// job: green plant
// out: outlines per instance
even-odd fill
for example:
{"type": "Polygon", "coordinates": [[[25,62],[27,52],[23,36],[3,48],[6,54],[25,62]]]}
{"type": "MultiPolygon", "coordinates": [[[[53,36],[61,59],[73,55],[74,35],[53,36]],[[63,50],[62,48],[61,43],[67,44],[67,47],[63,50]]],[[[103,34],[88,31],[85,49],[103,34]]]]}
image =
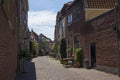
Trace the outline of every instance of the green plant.
{"type": "Polygon", "coordinates": [[[31,57],[30,52],[27,48],[25,51],[26,56],[25,54],[26,59],[27,58],[30,58],[31,57]]]}
{"type": "Polygon", "coordinates": [[[51,52],[55,52],[55,44],[52,44],[50,48],[51,50],[51,52]]]}
{"type": "Polygon", "coordinates": [[[71,48],[69,48],[71,47],[67,48],[67,52],[70,53],[71,53],[71,48]]]}
{"type": "Polygon", "coordinates": [[[64,37],[61,41],[60,48],[60,52],[61,58],[66,58],[67,57],[66,48],[66,42],[64,37]]]}
{"type": "Polygon", "coordinates": [[[19,56],[20,59],[24,58],[28,58],[30,55],[29,50],[21,50],[19,56]]]}
{"type": "Polygon", "coordinates": [[[30,44],[30,51],[31,57],[36,57],[38,48],[38,44],[33,41],[31,41],[30,44]]]}
{"type": "Polygon", "coordinates": [[[46,39],[43,39],[42,42],[42,48],[41,49],[42,55],[47,55],[48,54],[48,50],[47,50],[49,47],[48,43],[46,39]]]}
{"type": "Polygon", "coordinates": [[[76,49],[75,50],[75,54],[74,59],[76,63],[78,66],[78,67],[82,67],[83,65],[83,52],[82,48],[78,48],[76,49]]]}
{"type": "Polygon", "coordinates": [[[41,50],[42,54],[46,53],[45,52],[45,49],[43,47],[41,50]]]}
{"type": "Polygon", "coordinates": [[[70,58],[72,54],[72,48],[70,47],[67,48],[67,53],[70,58]]]}

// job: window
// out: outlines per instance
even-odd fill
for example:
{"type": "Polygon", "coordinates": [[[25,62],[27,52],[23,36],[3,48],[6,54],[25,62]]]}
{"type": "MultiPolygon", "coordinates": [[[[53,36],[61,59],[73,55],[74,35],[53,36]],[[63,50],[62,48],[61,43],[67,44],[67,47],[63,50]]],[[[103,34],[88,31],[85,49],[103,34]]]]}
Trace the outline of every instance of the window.
{"type": "Polygon", "coordinates": [[[76,17],[79,18],[80,18],[80,10],[78,10],[76,14],[76,17]]]}
{"type": "Polygon", "coordinates": [[[68,24],[72,23],[72,14],[69,14],[68,17],[68,24]]]}
{"type": "Polygon", "coordinates": [[[74,48],[79,48],[80,47],[79,43],[80,43],[79,39],[79,35],[75,35],[74,38],[74,48]]]}
{"type": "Polygon", "coordinates": [[[80,9],[76,9],[78,10],[74,11],[74,20],[76,20],[80,19],[80,9]]]}

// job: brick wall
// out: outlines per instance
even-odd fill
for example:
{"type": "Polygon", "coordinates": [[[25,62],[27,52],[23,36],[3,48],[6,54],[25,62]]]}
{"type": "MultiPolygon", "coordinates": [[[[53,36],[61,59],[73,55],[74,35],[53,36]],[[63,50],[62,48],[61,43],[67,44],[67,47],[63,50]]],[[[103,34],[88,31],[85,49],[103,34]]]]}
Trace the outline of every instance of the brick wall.
{"type": "Polygon", "coordinates": [[[87,22],[85,28],[85,44],[84,53],[85,53],[84,55],[85,59],[89,59],[90,62],[90,44],[91,42],[95,42],[96,44],[96,65],[99,66],[106,66],[103,68],[107,67],[112,68],[117,68],[117,61],[116,46],[116,39],[115,32],[113,28],[113,25],[115,21],[115,15],[113,10],[110,11],[104,14],[99,16],[92,20],[87,22]]]}
{"type": "Polygon", "coordinates": [[[69,25],[66,19],[66,35],[65,33],[67,42],[67,47],[71,47],[73,49],[73,53],[75,49],[75,45],[76,45],[74,41],[75,38],[74,38],[76,35],[79,36],[79,40],[78,38],[79,42],[76,44],[79,44],[79,47],[83,48],[83,43],[84,45],[83,41],[84,43],[84,38],[83,37],[85,36],[81,35],[85,32],[83,31],[84,27],[84,10],[82,6],[82,1],[77,0],[79,1],[74,2],[74,4],[72,4],[70,8],[67,10],[66,11],[66,16],[67,18],[69,14],[72,14],[72,21],[69,25]],[[76,19],[76,11],[80,11],[80,14],[77,14],[81,16],[76,19]],[[69,40],[69,45],[68,43],[69,40]]]}
{"type": "MultiPolygon", "coordinates": [[[[5,14],[4,14],[2,9],[1,8],[0,6],[0,80],[14,80],[15,73],[16,69],[17,57],[17,36],[13,35],[16,33],[12,30],[11,31],[10,24],[8,22],[7,18],[5,16],[5,14]]],[[[15,26],[14,24],[13,26],[15,26]]]]}

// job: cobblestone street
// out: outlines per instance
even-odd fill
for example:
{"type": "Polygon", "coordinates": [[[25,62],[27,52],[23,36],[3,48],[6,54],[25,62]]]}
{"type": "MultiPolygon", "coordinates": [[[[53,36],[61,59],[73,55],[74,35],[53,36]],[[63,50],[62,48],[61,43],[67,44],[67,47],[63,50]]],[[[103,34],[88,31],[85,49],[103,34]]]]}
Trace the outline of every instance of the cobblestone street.
{"type": "Polygon", "coordinates": [[[49,56],[45,56],[43,57],[34,58],[32,61],[33,62],[26,62],[25,67],[26,67],[25,69],[26,73],[20,75],[19,73],[19,76],[17,76],[16,80],[120,80],[120,78],[118,76],[111,74],[99,71],[92,69],[88,70],[83,68],[78,69],[76,68],[64,68],[62,64],[61,65],[59,61],[52,58],[47,57],[49,56]]]}

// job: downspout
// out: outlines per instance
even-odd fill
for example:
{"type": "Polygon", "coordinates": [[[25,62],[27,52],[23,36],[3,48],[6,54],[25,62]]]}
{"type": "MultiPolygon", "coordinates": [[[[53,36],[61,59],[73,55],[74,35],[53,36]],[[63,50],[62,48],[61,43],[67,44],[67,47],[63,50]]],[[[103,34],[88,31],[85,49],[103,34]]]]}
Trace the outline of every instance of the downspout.
{"type": "Polygon", "coordinates": [[[118,0],[116,4],[115,5],[115,25],[116,39],[116,44],[117,58],[117,74],[120,78],[120,60],[119,47],[120,49],[119,40],[119,0],[118,0]]]}
{"type": "Polygon", "coordinates": [[[18,2],[17,0],[18,10],[18,57],[17,55],[18,61],[17,60],[18,64],[18,68],[17,71],[20,72],[20,57],[19,54],[20,56],[21,46],[21,40],[20,42],[21,38],[20,34],[21,30],[20,32],[21,28],[20,30],[21,26],[21,20],[20,16],[21,4],[21,0],[19,0],[18,2]]]}

